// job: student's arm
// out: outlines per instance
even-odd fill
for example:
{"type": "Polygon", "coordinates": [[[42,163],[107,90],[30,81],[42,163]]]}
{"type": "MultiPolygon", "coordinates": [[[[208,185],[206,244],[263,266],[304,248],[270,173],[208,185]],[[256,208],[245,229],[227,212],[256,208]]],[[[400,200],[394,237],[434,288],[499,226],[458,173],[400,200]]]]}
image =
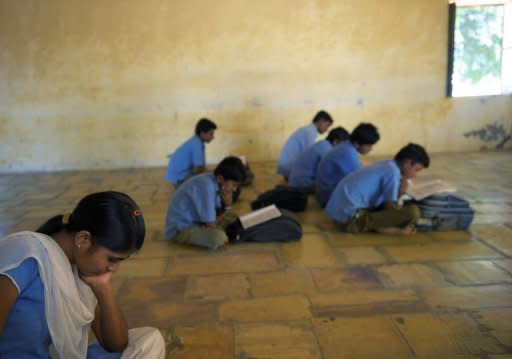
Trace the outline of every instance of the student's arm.
{"type": "Polygon", "coordinates": [[[113,286],[111,279],[112,271],[98,276],[90,277],[82,277],[82,280],[91,287],[98,301],[92,326],[93,331],[101,346],[112,352],[121,352],[128,346],[128,329],[123,315],[115,298],[113,286]]]}
{"type": "Polygon", "coordinates": [[[399,197],[406,193],[406,192],[408,188],[408,180],[402,177],[400,180],[399,193],[398,195],[399,197]]]}
{"type": "Polygon", "coordinates": [[[0,337],[2,336],[3,330],[8,317],[11,310],[15,303],[18,296],[18,289],[7,276],[0,274],[0,293],[3,293],[0,296],[0,337]]]}
{"type": "Polygon", "coordinates": [[[382,209],[386,210],[389,209],[393,209],[395,207],[395,203],[392,201],[385,201],[382,205],[382,209]]]}
{"type": "Polygon", "coordinates": [[[205,172],[206,168],[205,166],[195,166],[193,169],[192,173],[195,175],[195,174],[199,174],[205,172]]]}

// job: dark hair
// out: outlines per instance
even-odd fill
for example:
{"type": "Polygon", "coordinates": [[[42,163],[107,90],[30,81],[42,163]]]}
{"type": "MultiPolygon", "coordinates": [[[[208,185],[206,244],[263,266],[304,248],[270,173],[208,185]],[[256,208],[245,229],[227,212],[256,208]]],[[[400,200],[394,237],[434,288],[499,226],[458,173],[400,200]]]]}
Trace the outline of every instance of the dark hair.
{"type": "Polygon", "coordinates": [[[233,156],[228,156],[223,159],[217,166],[214,170],[214,175],[216,176],[220,175],[226,180],[230,180],[242,183],[245,181],[246,174],[246,170],[240,158],[233,156]]]}
{"type": "Polygon", "coordinates": [[[360,145],[372,145],[378,142],[380,138],[377,128],[373,124],[367,123],[360,123],[352,132],[350,135],[350,139],[352,143],[356,143],[360,145]]]}
{"type": "Polygon", "coordinates": [[[201,118],[197,123],[195,129],[195,133],[198,137],[202,133],[207,132],[211,130],[216,130],[217,126],[214,122],[206,118],[201,118]]]}
{"type": "Polygon", "coordinates": [[[348,131],[344,128],[340,126],[331,130],[328,135],[326,139],[328,141],[332,143],[336,140],[340,142],[349,139],[349,135],[348,131]]]}
{"type": "Polygon", "coordinates": [[[401,163],[403,161],[407,159],[415,163],[420,163],[424,168],[428,168],[430,163],[430,159],[425,149],[420,145],[414,143],[410,143],[404,147],[396,154],[394,159],[397,163],[401,163]]]}
{"type": "Polygon", "coordinates": [[[145,235],[145,225],[143,216],[137,204],[127,195],[123,193],[112,191],[108,191],[90,194],[80,200],[76,207],[70,215],[66,225],[63,222],[63,214],[52,217],[35,231],[49,236],[62,231],[73,233],[83,230],[90,232],[93,246],[104,247],[114,251],[138,250],[142,247],[145,235]]]}
{"type": "Polygon", "coordinates": [[[324,121],[332,123],[333,121],[332,116],[331,118],[330,114],[323,110],[321,110],[315,115],[312,121],[314,123],[316,123],[320,121],[324,121]]]}

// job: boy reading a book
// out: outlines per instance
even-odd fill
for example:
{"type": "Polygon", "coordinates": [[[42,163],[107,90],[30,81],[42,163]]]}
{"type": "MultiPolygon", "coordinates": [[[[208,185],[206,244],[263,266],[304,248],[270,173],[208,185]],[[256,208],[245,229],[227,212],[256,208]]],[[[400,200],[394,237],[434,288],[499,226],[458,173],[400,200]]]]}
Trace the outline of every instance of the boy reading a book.
{"type": "Polygon", "coordinates": [[[327,204],[324,212],[340,224],[343,231],[354,233],[375,231],[380,233],[411,234],[415,232],[415,224],[419,218],[420,214],[418,207],[414,205],[409,205],[402,207],[397,206],[398,197],[407,190],[407,180],[416,177],[419,171],[429,166],[430,160],[428,154],[422,146],[410,143],[399,151],[393,160],[382,161],[362,168],[346,177],[339,182],[327,204]]]}
{"type": "Polygon", "coordinates": [[[361,123],[354,129],[350,135],[350,140],[346,141],[335,147],[323,157],[318,166],[315,183],[315,196],[322,207],[325,206],[338,182],[346,176],[362,167],[359,159],[359,155],[365,155],[369,153],[380,138],[377,128],[373,124],[367,123],[361,123]]]}
{"type": "Polygon", "coordinates": [[[176,187],[186,180],[190,176],[201,173],[205,171],[205,143],[210,143],[214,138],[214,132],[217,127],[214,122],[206,118],[202,118],[197,123],[195,129],[195,135],[188,140],[176,149],[176,150],[170,157],[166,177],[166,179],[176,187]]]}
{"type": "Polygon", "coordinates": [[[169,204],[167,212],[165,234],[167,239],[181,243],[204,247],[213,250],[227,243],[228,239],[224,231],[227,225],[236,220],[238,216],[229,210],[233,200],[233,195],[245,178],[245,168],[239,157],[225,157],[217,166],[212,173],[203,173],[191,178],[178,187],[169,204]]]}
{"type": "Polygon", "coordinates": [[[291,167],[294,162],[301,153],[314,143],[318,134],[324,134],[333,122],[332,117],[325,111],[319,111],[313,119],[311,124],[297,129],[286,141],[281,151],[278,162],[278,167],[277,172],[287,180],[290,174],[291,167]]]}
{"type": "Polygon", "coordinates": [[[308,192],[314,192],[315,177],[317,168],[320,161],[324,156],[336,146],[349,138],[349,133],[342,127],[336,127],[330,131],[326,139],[318,141],[303,152],[297,159],[291,167],[289,182],[290,186],[302,189],[308,192]]]}

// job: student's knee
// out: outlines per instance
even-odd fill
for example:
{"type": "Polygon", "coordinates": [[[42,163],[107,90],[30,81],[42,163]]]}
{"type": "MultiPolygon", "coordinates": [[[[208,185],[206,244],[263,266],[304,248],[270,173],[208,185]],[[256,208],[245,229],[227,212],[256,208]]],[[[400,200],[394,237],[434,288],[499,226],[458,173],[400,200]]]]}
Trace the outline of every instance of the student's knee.
{"type": "Polygon", "coordinates": [[[403,208],[407,214],[407,218],[410,224],[414,224],[419,220],[421,216],[421,212],[418,206],[414,205],[408,205],[404,207],[403,208]]]}
{"type": "Polygon", "coordinates": [[[207,245],[210,250],[215,250],[220,247],[228,243],[228,238],[226,234],[223,230],[219,229],[212,229],[211,234],[209,237],[209,240],[207,245]]]}
{"type": "Polygon", "coordinates": [[[127,349],[123,353],[122,358],[126,357],[131,358],[148,358],[163,359],[165,356],[165,341],[158,329],[150,327],[143,327],[141,328],[136,328],[128,330],[129,341],[127,349]]]}

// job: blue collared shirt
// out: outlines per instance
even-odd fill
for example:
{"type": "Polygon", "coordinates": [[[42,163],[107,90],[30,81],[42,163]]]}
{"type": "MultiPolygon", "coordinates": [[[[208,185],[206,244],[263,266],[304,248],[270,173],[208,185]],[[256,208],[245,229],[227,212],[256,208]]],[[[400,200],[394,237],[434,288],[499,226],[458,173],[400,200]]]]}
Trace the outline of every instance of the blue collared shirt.
{"type": "Polygon", "coordinates": [[[351,141],[347,140],[336,146],[327,154],[323,157],[318,166],[315,183],[315,194],[317,199],[322,206],[325,206],[332,192],[341,179],[342,179],[349,174],[357,170],[362,166],[359,159],[359,153],[351,141]]]}
{"type": "Polygon", "coordinates": [[[319,131],[314,123],[312,124],[302,127],[295,131],[286,141],[281,151],[278,162],[278,173],[285,177],[289,177],[291,166],[301,153],[314,143],[319,131]]]}
{"type": "Polygon", "coordinates": [[[396,202],[398,198],[401,174],[399,168],[394,160],[388,160],[376,163],[360,169],[347,176],[338,183],[329,200],[325,209],[325,213],[330,217],[341,223],[346,223],[356,214],[358,209],[372,209],[380,207],[384,202],[389,201],[396,202]]]}
{"type": "Polygon", "coordinates": [[[170,183],[176,184],[192,175],[195,167],[205,166],[205,147],[203,142],[196,134],[176,149],[176,150],[172,155],[169,161],[166,178],[170,183]]]}
{"type": "Polygon", "coordinates": [[[191,227],[205,224],[216,220],[216,209],[221,207],[221,199],[219,193],[219,187],[213,173],[204,173],[190,178],[181,185],[172,196],[167,210],[165,234],[167,239],[172,238],[177,235],[179,231],[191,227]]]}
{"type": "Polygon", "coordinates": [[[312,185],[314,185],[317,168],[320,161],[333,147],[329,141],[325,140],[320,140],[311,146],[302,153],[292,165],[289,178],[289,184],[294,187],[302,188],[306,188],[312,185]]]}

